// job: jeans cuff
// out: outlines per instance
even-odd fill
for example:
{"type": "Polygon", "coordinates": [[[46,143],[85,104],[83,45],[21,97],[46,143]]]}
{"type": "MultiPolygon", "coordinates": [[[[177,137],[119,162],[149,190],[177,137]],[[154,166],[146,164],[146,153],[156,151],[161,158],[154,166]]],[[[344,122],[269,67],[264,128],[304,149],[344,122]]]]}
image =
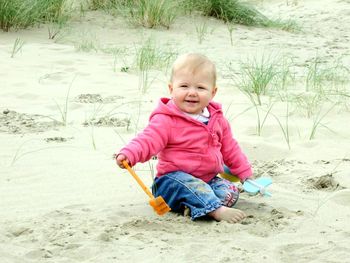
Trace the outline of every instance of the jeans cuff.
{"type": "Polygon", "coordinates": [[[195,208],[193,212],[191,209],[191,219],[194,220],[197,218],[204,216],[213,211],[217,209],[222,206],[221,202],[217,202],[213,204],[204,208],[195,208]]]}

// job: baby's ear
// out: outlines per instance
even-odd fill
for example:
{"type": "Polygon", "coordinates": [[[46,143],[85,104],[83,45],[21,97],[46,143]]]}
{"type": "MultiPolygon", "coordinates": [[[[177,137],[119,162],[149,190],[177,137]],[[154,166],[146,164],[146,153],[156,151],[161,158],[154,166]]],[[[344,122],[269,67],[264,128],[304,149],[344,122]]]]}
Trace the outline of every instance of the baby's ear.
{"type": "Polygon", "coordinates": [[[215,86],[212,91],[212,98],[216,95],[217,91],[218,87],[217,89],[217,86],[215,86]]]}
{"type": "Polygon", "coordinates": [[[173,89],[173,87],[172,83],[168,83],[169,92],[172,93],[173,89]]]}

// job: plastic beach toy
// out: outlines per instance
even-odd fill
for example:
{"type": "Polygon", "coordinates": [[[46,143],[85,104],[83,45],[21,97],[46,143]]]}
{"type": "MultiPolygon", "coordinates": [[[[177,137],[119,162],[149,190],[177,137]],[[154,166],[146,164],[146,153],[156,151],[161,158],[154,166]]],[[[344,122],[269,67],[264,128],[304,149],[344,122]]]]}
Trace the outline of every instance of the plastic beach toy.
{"type": "Polygon", "coordinates": [[[144,191],[150,198],[149,203],[153,208],[155,212],[159,215],[161,215],[165,214],[171,210],[171,209],[167,204],[163,198],[162,196],[154,197],[153,195],[148,189],[138,176],[134,171],[128,164],[126,161],[122,161],[124,166],[134,178],[144,191]]]}
{"type": "Polygon", "coordinates": [[[258,193],[262,194],[262,195],[271,197],[272,196],[271,193],[266,190],[266,187],[272,184],[272,180],[269,178],[259,177],[261,178],[259,178],[255,180],[248,179],[243,183],[243,187],[244,191],[248,192],[249,194],[254,195],[258,193]]]}
{"type": "MultiPolygon", "coordinates": [[[[272,184],[272,180],[269,178],[263,177],[261,177],[255,180],[249,179],[247,179],[243,184],[243,190],[251,195],[255,195],[259,193],[265,196],[267,196],[271,197],[272,195],[271,193],[267,191],[267,187],[272,184]]],[[[224,172],[220,174],[221,177],[235,183],[240,183],[240,180],[236,176],[231,173],[227,166],[224,166],[224,172]]]]}

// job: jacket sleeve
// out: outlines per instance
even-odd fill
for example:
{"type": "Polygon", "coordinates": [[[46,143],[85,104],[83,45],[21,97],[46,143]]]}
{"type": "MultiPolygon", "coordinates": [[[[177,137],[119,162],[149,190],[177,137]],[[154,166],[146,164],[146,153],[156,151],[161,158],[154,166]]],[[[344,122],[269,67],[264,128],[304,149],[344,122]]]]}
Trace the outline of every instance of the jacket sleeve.
{"type": "Polygon", "coordinates": [[[170,128],[169,130],[168,117],[160,114],[157,114],[152,117],[148,124],[146,128],[133,139],[124,147],[120,150],[119,154],[124,154],[129,160],[132,166],[139,162],[145,162],[149,160],[153,156],[159,153],[166,145],[168,141],[170,128]]]}
{"type": "Polygon", "coordinates": [[[238,143],[233,137],[231,129],[228,122],[225,118],[223,121],[223,132],[221,154],[222,152],[224,164],[229,167],[231,173],[239,177],[240,180],[243,181],[248,178],[252,176],[253,172],[250,163],[238,144],[238,143]]]}

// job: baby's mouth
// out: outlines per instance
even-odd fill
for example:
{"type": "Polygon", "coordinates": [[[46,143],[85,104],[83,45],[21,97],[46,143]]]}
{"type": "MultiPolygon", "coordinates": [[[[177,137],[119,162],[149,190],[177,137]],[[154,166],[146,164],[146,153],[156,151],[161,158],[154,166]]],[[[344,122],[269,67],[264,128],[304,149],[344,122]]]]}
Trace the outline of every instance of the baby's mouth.
{"type": "Polygon", "coordinates": [[[196,103],[198,103],[198,101],[192,100],[185,100],[185,102],[193,104],[196,103]]]}

